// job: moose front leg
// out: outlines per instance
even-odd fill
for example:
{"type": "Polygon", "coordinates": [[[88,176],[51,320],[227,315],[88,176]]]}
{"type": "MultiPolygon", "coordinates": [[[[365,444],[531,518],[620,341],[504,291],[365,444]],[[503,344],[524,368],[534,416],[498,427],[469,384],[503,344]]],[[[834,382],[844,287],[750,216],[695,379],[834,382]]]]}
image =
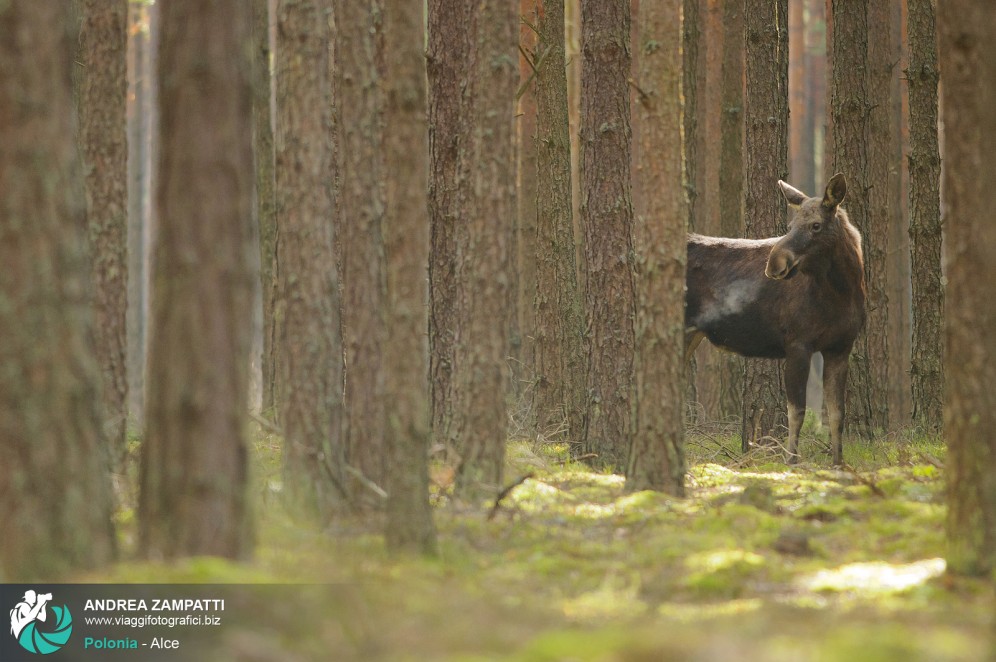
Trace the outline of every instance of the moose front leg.
{"type": "Polygon", "coordinates": [[[790,351],[786,358],[784,378],[786,390],[789,428],[787,459],[790,464],[799,462],[798,445],[799,434],[804,420],[806,407],[806,395],[810,366],[811,353],[802,349],[794,351],[790,351]]]}
{"type": "Polygon", "coordinates": [[[824,397],[826,402],[832,449],[833,465],[838,466],[843,463],[842,454],[842,437],[845,413],[845,398],[850,347],[846,351],[835,353],[824,352],[824,397]]]}

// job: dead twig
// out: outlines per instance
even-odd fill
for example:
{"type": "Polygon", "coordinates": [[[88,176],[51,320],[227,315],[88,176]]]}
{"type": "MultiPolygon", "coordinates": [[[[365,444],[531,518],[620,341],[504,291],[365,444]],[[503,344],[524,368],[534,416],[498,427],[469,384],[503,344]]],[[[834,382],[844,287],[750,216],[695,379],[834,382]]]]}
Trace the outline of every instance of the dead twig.
{"type": "Polygon", "coordinates": [[[868,487],[872,492],[872,493],[881,498],[885,498],[886,496],[885,492],[870,478],[858,472],[855,468],[845,462],[841,467],[842,469],[850,474],[860,483],[868,487]]]}
{"type": "Polygon", "coordinates": [[[576,457],[572,457],[561,460],[558,460],[555,464],[560,466],[564,466],[571,462],[577,462],[598,457],[598,453],[588,453],[576,457]]]}
{"type": "Polygon", "coordinates": [[[491,521],[496,515],[501,506],[501,502],[510,494],[513,489],[522,484],[527,480],[534,477],[534,473],[530,472],[519,478],[504,488],[499,492],[491,509],[487,517],[487,521],[491,521]]]}

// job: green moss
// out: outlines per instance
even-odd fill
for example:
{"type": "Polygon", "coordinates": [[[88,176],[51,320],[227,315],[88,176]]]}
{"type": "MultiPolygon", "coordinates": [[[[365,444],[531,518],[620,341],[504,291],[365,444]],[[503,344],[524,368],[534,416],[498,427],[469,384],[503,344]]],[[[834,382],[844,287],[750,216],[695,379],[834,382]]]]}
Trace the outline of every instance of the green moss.
{"type": "MultiPolygon", "coordinates": [[[[80,578],[84,581],[245,582],[304,582],[337,587],[310,595],[307,608],[288,618],[283,606],[260,604],[260,619],[274,627],[245,627],[220,644],[217,660],[240,659],[239,650],[265,651],[271,659],[340,660],[644,660],[675,659],[798,660],[984,660],[984,644],[991,631],[992,590],[985,580],[952,581],[937,576],[945,552],[943,448],[936,440],[907,437],[845,447],[852,470],[833,469],[819,446],[826,432],[809,419],[804,444],[807,464],[790,468],[771,454],[742,459],[736,435],[717,434],[695,446],[683,500],[650,491],[626,493],[623,476],[597,472],[570,460],[568,445],[521,441],[508,445],[507,476],[535,474],[505,497],[495,518],[488,520],[487,509],[449,502],[444,472],[435,490],[440,553],[437,560],[392,559],[385,550],[377,518],[341,520],[320,526],[288,510],[281,501],[280,439],[256,429],[251,439],[252,495],[258,543],[253,560],[244,563],[195,558],[171,565],[129,561],[80,578]]],[[[116,515],[126,560],[133,556],[135,511],[133,501],[123,504],[116,515]]]]}

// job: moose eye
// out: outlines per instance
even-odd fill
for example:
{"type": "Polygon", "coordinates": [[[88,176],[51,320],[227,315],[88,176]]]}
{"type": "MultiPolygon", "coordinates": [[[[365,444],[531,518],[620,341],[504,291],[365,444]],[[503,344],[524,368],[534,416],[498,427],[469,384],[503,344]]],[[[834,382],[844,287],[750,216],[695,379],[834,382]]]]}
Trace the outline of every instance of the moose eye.
{"type": "Polygon", "coordinates": [[[821,228],[821,223],[819,222],[815,222],[811,224],[811,228],[812,232],[819,232],[821,228]]]}

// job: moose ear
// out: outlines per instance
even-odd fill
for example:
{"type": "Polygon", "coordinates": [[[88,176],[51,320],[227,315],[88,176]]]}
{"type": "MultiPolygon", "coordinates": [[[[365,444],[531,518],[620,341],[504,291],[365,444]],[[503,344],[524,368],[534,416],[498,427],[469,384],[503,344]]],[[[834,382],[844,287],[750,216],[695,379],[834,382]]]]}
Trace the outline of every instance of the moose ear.
{"type": "Polygon", "coordinates": [[[792,186],[779,179],[778,184],[784,197],[790,206],[799,207],[807,198],[805,194],[792,186]]]}
{"type": "Polygon", "coordinates": [[[837,173],[832,177],[827,185],[824,197],[822,203],[824,207],[831,208],[838,206],[845,198],[847,189],[845,176],[841,173],[837,173]]]}

